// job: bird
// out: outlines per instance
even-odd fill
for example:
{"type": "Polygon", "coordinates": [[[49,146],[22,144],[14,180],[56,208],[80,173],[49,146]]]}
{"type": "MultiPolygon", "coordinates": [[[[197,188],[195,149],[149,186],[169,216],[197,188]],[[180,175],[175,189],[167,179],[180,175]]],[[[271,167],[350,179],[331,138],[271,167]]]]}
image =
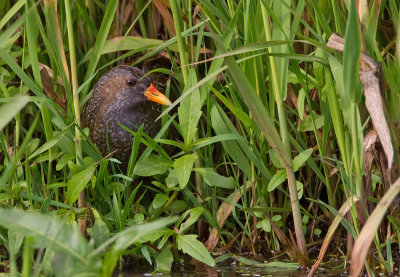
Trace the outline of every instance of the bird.
{"type": "Polygon", "coordinates": [[[134,138],[132,134],[122,128],[120,124],[134,131],[136,131],[143,124],[143,131],[150,136],[153,137],[158,133],[161,127],[161,122],[156,120],[161,113],[161,105],[165,105],[170,106],[172,103],[165,95],[159,92],[148,76],[144,77],[145,72],[138,68],[126,65],[121,65],[113,68],[102,76],[95,85],[93,89],[93,93],[85,104],[82,111],[82,128],[89,128],[89,137],[99,150],[103,157],[110,153],[113,153],[113,157],[119,160],[123,168],[127,168],[134,138]]]}

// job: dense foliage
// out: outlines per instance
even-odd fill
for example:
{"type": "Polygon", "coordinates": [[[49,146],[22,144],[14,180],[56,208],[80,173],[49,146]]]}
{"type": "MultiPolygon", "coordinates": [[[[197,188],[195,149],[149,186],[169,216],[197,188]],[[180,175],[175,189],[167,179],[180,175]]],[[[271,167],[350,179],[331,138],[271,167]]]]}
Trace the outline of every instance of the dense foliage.
{"type": "Polygon", "coordinates": [[[336,1],[318,0],[147,0],[125,1],[69,0],[59,1],[1,0],[0,5],[0,150],[0,270],[15,274],[96,275],[110,276],[124,257],[145,258],[156,270],[169,271],[173,262],[183,262],[186,254],[210,266],[229,257],[240,255],[259,261],[283,252],[300,265],[310,266],[308,246],[320,245],[320,262],[333,238],[336,246],[329,250],[342,257],[343,267],[354,249],[352,274],[358,275],[363,266],[370,244],[376,245],[365,269],[373,275],[377,263],[383,272],[393,273],[392,247],[400,245],[398,209],[390,206],[400,188],[397,178],[399,173],[400,42],[397,36],[400,26],[399,2],[395,0],[342,0],[336,1]],[[161,90],[175,101],[160,117],[163,127],[155,139],[146,135],[140,127],[130,131],[136,136],[129,165],[124,171],[113,155],[102,157],[88,137],[88,130],[81,128],[81,111],[100,75],[119,63],[139,66],[149,72],[161,90]],[[147,146],[146,151],[139,151],[140,143],[147,146]]]}

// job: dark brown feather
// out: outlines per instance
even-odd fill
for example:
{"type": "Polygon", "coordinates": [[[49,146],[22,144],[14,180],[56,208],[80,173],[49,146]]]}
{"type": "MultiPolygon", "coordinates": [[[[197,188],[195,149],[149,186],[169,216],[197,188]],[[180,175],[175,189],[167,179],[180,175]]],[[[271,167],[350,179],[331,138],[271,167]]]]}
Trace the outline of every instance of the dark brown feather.
{"type": "Polygon", "coordinates": [[[133,140],[133,136],[128,132],[120,127],[121,124],[135,131],[143,124],[144,126],[144,132],[153,137],[157,134],[161,127],[160,121],[155,121],[161,112],[161,105],[147,100],[144,94],[146,90],[150,85],[151,81],[148,77],[141,79],[145,73],[141,70],[137,68],[128,66],[117,66],[102,76],[94,87],[92,95],[83,108],[82,121],[82,126],[89,129],[89,137],[99,149],[100,153],[104,156],[116,150],[112,156],[120,161],[125,169],[130,157],[133,140]],[[134,80],[134,85],[128,85],[128,80],[134,80]]]}

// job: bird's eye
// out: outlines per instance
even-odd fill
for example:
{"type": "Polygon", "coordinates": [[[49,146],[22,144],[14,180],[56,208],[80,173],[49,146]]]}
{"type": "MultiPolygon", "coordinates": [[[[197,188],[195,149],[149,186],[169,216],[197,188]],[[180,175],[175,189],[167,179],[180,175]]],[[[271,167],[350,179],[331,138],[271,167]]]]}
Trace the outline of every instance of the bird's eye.
{"type": "Polygon", "coordinates": [[[133,79],[129,79],[126,81],[126,85],[129,86],[134,86],[135,85],[135,81],[133,79]]]}

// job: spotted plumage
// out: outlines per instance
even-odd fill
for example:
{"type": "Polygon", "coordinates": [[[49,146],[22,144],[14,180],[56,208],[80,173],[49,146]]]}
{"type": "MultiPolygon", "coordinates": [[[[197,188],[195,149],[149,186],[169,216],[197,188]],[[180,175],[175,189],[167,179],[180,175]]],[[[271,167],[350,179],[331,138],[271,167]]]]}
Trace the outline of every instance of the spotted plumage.
{"type": "Polygon", "coordinates": [[[89,128],[89,137],[95,144],[103,156],[116,150],[113,157],[121,161],[122,165],[126,167],[130,156],[133,140],[133,136],[128,132],[121,128],[119,123],[135,131],[143,124],[144,126],[144,132],[153,137],[157,134],[161,127],[160,122],[155,120],[161,114],[161,105],[151,101],[145,95],[146,90],[151,86],[151,80],[147,77],[141,79],[145,73],[141,70],[137,68],[128,66],[117,66],[102,76],[94,87],[92,95],[83,108],[82,125],[89,128]]]}

